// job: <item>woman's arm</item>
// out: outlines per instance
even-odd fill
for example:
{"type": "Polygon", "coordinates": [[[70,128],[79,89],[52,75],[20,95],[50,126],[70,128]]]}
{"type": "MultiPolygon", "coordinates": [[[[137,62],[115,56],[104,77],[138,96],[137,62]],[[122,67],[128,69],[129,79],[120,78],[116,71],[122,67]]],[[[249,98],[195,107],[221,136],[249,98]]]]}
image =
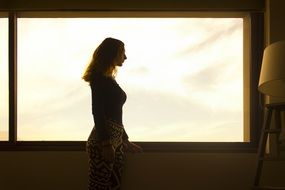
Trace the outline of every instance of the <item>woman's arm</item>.
{"type": "Polygon", "coordinates": [[[110,139],[110,134],[106,125],[107,123],[106,119],[106,115],[105,102],[107,101],[106,98],[106,89],[107,85],[106,81],[103,80],[98,78],[95,84],[92,84],[91,89],[92,87],[92,111],[94,119],[96,130],[96,139],[99,141],[109,141],[110,139]]]}

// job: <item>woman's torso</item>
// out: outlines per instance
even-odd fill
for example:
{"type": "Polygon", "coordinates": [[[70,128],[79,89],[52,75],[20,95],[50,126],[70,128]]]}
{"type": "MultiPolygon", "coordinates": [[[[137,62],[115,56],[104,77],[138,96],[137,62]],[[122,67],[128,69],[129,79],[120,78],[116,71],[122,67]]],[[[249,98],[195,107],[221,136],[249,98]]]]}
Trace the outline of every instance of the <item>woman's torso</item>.
{"type": "Polygon", "coordinates": [[[96,121],[97,113],[103,111],[98,109],[103,109],[105,119],[109,119],[114,121],[118,123],[119,124],[123,125],[122,116],[122,108],[126,100],[126,94],[121,88],[115,80],[110,77],[103,76],[102,74],[99,74],[95,75],[94,79],[91,83],[92,99],[92,113],[96,121]]]}

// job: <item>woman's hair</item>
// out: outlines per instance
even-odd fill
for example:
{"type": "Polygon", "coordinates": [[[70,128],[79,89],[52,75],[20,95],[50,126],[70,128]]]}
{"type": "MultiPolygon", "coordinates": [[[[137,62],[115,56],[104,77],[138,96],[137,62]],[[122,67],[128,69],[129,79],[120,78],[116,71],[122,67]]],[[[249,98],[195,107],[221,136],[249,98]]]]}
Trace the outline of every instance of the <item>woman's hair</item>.
{"type": "Polygon", "coordinates": [[[95,73],[100,73],[106,76],[114,78],[116,73],[116,65],[113,64],[115,59],[120,51],[122,51],[124,47],[124,43],[121,41],[117,39],[111,38],[110,37],[103,40],[103,41],[96,49],[93,54],[93,55],[92,59],[84,73],[82,79],[86,81],[87,82],[91,82],[95,73]]]}

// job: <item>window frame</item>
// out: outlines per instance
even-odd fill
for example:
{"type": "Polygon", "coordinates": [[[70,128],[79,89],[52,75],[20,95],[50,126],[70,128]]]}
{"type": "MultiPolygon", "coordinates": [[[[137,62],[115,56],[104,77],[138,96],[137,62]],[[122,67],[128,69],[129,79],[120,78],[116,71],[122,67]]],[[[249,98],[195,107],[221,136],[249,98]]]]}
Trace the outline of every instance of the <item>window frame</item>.
{"type": "Polygon", "coordinates": [[[264,27],[263,13],[259,12],[226,12],[222,11],[216,12],[206,12],[200,11],[196,12],[180,11],[161,11],[137,11],[131,12],[127,11],[99,11],[95,12],[83,11],[76,12],[64,11],[10,11],[9,14],[9,141],[0,141],[0,150],[45,150],[52,151],[56,150],[65,151],[81,151],[85,150],[85,141],[17,141],[17,18],[31,17],[42,18],[65,17],[71,18],[74,17],[115,17],[131,17],[128,15],[132,14],[138,17],[182,17],[186,14],[190,14],[197,17],[207,17],[208,14],[212,17],[239,17],[244,14],[244,29],[248,35],[244,35],[244,67],[246,68],[244,71],[244,86],[244,99],[244,112],[245,122],[244,126],[245,138],[245,142],[135,142],[143,148],[145,152],[223,152],[255,152],[257,148],[260,130],[262,115],[262,109],[260,105],[261,96],[257,89],[260,68],[264,43],[263,38],[264,27]]]}

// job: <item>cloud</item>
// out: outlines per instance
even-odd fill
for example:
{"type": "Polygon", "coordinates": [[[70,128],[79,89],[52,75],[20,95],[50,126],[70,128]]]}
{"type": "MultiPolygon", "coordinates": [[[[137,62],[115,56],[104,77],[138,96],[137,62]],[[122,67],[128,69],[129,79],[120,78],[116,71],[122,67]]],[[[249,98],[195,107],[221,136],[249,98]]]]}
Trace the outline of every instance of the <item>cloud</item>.
{"type": "Polygon", "coordinates": [[[225,62],[220,62],[222,63],[213,64],[209,65],[209,66],[202,69],[196,73],[189,75],[185,75],[181,80],[186,89],[189,89],[197,91],[211,91],[215,89],[217,85],[221,82],[227,82],[225,81],[221,81],[222,77],[227,74],[227,68],[232,66],[231,65],[225,62]]]}
{"type": "Polygon", "coordinates": [[[34,102],[30,102],[31,106],[27,106],[22,108],[19,113],[18,121],[19,125],[18,126],[20,138],[27,140],[31,140],[31,138],[38,140],[47,140],[52,138],[61,134],[58,140],[64,140],[66,137],[70,140],[74,139],[75,140],[87,138],[89,131],[93,126],[91,107],[91,99],[90,90],[88,85],[86,85],[88,88],[80,87],[76,86],[68,88],[62,93],[56,94],[59,96],[54,96],[46,101],[34,102]],[[84,137],[82,133],[86,135],[84,137]]]}
{"type": "Polygon", "coordinates": [[[125,110],[124,117],[129,124],[135,127],[137,125],[143,125],[155,127],[163,127],[164,125],[168,125],[172,123],[176,124],[181,123],[188,122],[192,122],[205,121],[216,120],[228,118],[234,119],[234,112],[226,111],[219,112],[218,110],[212,110],[211,107],[207,106],[202,102],[199,102],[192,98],[190,93],[188,98],[181,97],[170,94],[161,93],[158,91],[145,91],[137,89],[129,92],[128,99],[124,108],[125,110]]]}
{"type": "Polygon", "coordinates": [[[189,94],[189,98],[184,98],[170,94],[161,93],[157,91],[145,91],[137,89],[137,90],[128,93],[128,99],[124,107],[124,123],[130,137],[135,140],[166,141],[242,141],[242,130],[243,132],[242,116],[239,110],[219,110],[219,108],[213,109],[209,106],[205,105],[204,102],[199,102],[191,99],[191,94],[189,94]]]}
{"type": "MultiPolygon", "coordinates": [[[[199,39],[199,40],[193,44],[183,49],[178,53],[176,55],[182,56],[185,55],[189,56],[189,53],[194,54],[209,48],[212,44],[219,43],[220,40],[231,37],[234,34],[239,31],[242,31],[242,26],[240,22],[236,21],[234,21],[230,23],[221,23],[220,22],[218,26],[215,26],[215,20],[212,20],[213,23],[206,22],[203,26],[203,22],[197,28],[197,34],[202,33],[203,35],[197,39],[199,39]]],[[[197,36],[193,36],[189,39],[193,38],[197,38],[197,36]]],[[[189,35],[185,37],[189,38],[189,35]]],[[[195,29],[190,29],[193,30],[195,29]]],[[[195,40],[190,40],[193,41],[195,40]]]]}
{"type": "Polygon", "coordinates": [[[8,140],[8,131],[0,131],[0,141],[7,140],[8,140]]]}
{"type": "Polygon", "coordinates": [[[144,66],[140,66],[138,67],[137,67],[133,69],[132,69],[129,71],[127,72],[129,72],[133,75],[147,75],[150,71],[150,69],[148,67],[144,66]]]}

